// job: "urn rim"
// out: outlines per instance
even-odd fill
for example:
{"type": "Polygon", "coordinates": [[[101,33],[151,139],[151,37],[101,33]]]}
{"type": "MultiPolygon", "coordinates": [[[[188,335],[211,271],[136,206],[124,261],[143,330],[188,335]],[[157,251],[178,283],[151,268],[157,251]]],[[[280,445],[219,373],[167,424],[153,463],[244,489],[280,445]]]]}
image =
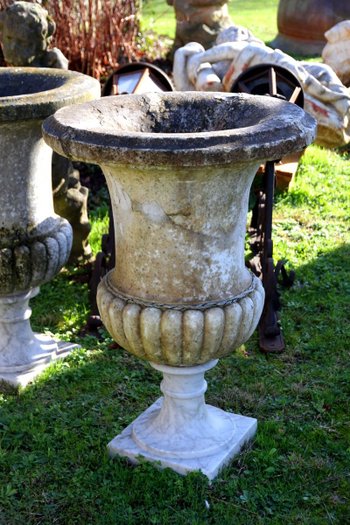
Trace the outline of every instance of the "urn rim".
{"type": "Polygon", "coordinates": [[[100,85],[97,80],[84,74],[68,70],[51,68],[27,67],[0,67],[0,122],[16,121],[21,120],[44,119],[64,106],[80,103],[100,97],[100,85]]]}
{"type": "MultiPolygon", "coordinates": [[[[238,161],[276,160],[293,151],[301,151],[314,140],[316,124],[314,119],[294,104],[269,97],[243,94],[204,92],[165,92],[136,95],[125,95],[106,97],[99,100],[60,110],[46,120],[43,126],[44,138],[49,145],[60,154],[74,159],[101,164],[142,164],[146,162],[152,165],[188,165],[194,162],[197,166],[217,163],[226,164],[238,161]],[[216,104],[229,111],[232,119],[232,128],[228,116],[224,127],[220,122],[217,113],[218,129],[168,132],[163,129],[166,117],[174,120],[175,116],[168,112],[172,105],[187,109],[193,105],[202,106],[202,122],[208,121],[207,108],[216,104]],[[163,105],[167,105],[168,113],[164,112],[163,105]],[[220,125],[227,129],[220,129],[220,125]]],[[[184,120],[186,112],[178,116],[184,120]]],[[[222,110],[222,118],[226,114],[222,110]]]]}

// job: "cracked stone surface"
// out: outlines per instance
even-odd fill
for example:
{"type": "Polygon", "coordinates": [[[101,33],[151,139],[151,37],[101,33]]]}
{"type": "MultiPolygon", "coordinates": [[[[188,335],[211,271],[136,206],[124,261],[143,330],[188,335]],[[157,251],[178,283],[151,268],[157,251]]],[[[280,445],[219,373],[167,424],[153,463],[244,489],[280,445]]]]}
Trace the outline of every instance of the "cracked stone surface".
{"type": "Polygon", "coordinates": [[[122,346],[140,357],[159,363],[175,365],[193,365],[227,354],[248,338],[256,326],[263,303],[263,290],[245,267],[244,256],[245,225],[250,186],[260,163],[266,160],[278,159],[293,151],[300,151],[315,138],[315,120],[296,106],[274,98],[220,93],[168,93],[109,97],[83,105],[61,110],[47,120],[43,125],[45,141],[59,153],[71,158],[99,164],[104,171],[112,201],[116,239],[116,266],[100,285],[98,296],[100,312],[107,328],[122,346]]]}

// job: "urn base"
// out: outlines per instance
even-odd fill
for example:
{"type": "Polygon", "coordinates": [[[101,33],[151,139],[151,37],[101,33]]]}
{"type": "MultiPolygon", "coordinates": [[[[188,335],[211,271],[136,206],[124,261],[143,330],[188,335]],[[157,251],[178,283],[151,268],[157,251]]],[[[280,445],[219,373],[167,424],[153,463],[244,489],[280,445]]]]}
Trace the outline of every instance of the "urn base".
{"type": "Polygon", "coordinates": [[[16,367],[1,367],[0,372],[0,386],[2,381],[3,382],[16,388],[20,386],[25,387],[41,374],[52,362],[58,359],[62,359],[68,356],[73,349],[80,348],[80,345],[64,341],[57,341],[49,337],[42,334],[34,334],[37,345],[42,350],[42,354],[38,360],[30,362],[22,367],[22,370],[17,370],[16,367]]]}
{"type": "Polygon", "coordinates": [[[294,54],[302,56],[320,56],[324,47],[326,43],[325,39],[320,40],[314,39],[306,39],[293,37],[287,36],[289,35],[278,34],[275,39],[271,42],[271,46],[275,49],[279,49],[288,54],[294,54]]]}
{"type": "Polygon", "coordinates": [[[31,328],[30,323],[31,310],[28,304],[30,299],[38,293],[39,289],[35,288],[27,292],[0,297],[0,381],[15,387],[20,386],[24,387],[34,379],[55,360],[66,357],[70,351],[80,346],[67,342],[59,342],[46,335],[34,333],[31,328]]]}
{"type": "Polygon", "coordinates": [[[217,361],[211,361],[203,365],[183,368],[151,364],[157,369],[163,372],[164,378],[161,385],[164,397],[160,398],[108,444],[108,449],[111,456],[119,455],[128,457],[132,463],[137,463],[140,457],[158,464],[163,468],[168,467],[182,475],[195,471],[200,471],[210,479],[215,478],[221,468],[227,464],[255,434],[257,427],[257,419],[226,412],[218,408],[206,404],[203,396],[207,386],[203,373],[216,365],[217,361]]]}

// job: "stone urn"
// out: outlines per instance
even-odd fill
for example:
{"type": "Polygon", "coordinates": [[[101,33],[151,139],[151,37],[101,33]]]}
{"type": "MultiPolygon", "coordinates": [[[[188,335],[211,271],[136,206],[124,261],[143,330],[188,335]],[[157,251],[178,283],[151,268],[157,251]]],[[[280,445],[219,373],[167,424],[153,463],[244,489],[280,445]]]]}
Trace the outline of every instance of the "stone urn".
{"type": "Polygon", "coordinates": [[[278,159],[294,151],[300,151],[313,140],[316,122],[296,106],[273,98],[246,95],[194,92],[169,93],[119,96],[63,109],[44,122],[44,137],[48,144],[60,154],[101,165],[106,178],[113,208],[116,244],[115,249],[116,265],[100,283],[97,296],[100,313],[107,329],[120,346],[142,359],[147,360],[165,376],[160,386],[164,395],[108,444],[110,453],[126,456],[136,462],[139,455],[182,473],[199,469],[211,479],[256,431],[256,419],[226,412],[205,403],[206,382],[203,374],[249,338],[257,325],[263,307],[264,292],[260,281],[245,268],[244,253],[246,222],[250,185],[261,162],[267,159],[278,159]]]}
{"type": "Polygon", "coordinates": [[[321,55],[323,49],[326,44],[325,32],[340,21],[350,18],[350,2],[347,0],[280,0],[279,2],[277,19],[278,35],[272,43],[272,47],[280,49],[287,53],[296,54],[302,56],[321,55]]]}
{"type": "Polygon", "coordinates": [[[98,98],[100,89],[98,81],[82,74],[69,71],[41,68],[10,68],[0,68],[0,153],[1,157],[0,180],[1,187],[0,196],[0,379],[14,385],[25,385],[56,357],[65,355],[69,348],[66,344],[60,345],[49,337],[33,333],[30,324],[31,311],[28,305],[29,299],[38,293],[40,285],[52,279],[67,261],[72,243],[72,233],[69,223],[54,213],[51,183],[51,164],[52,150],[47,146],[42,138],[41,126],[44,119],[63,106],[98,98]]]}

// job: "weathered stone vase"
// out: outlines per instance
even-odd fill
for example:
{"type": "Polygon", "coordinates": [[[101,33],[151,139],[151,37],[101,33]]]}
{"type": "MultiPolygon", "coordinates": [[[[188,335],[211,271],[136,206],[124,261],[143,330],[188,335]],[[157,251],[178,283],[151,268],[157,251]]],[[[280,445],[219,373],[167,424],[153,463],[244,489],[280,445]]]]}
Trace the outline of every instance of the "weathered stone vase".
{"type": "Polygon", "coordinates": [[[140,455],[182,473],[199,469],[211,479],[256,431],[256,419],[228,413],[204,403],[205,386],[204,372],[214,366],[219,358],[228,354],[248,339],[257,325],[263,306],[264,292],[260,281],[246,269],[244,259],[244,243],[250,186],[261,160],[281,158],[292,151],[301,151],[314,137],[315,121],[296,106],[276,99],[243,95],[191,92],[171,93],[119,96],[61,110],[44,122],[44,136],[49,145],[60,154],[101,165],[106,177],[113,207],[116,243],[116,266],[102,281],[98,290],[98,305],[106,328],[123,348],[152,364],[164,377],[160,388],[164,395],[109,444],[110,453],[124,455],[135,461],[140,455]]]}
{"type": "Polygon", "coordinates": [[[39,68],[0,68],[0,182],[1,186],[0,197],[0,380],[16,385],[25,385],[55,358],[67,351],[68,346],[59,347],[57,342],[45,336],[33,333],[30,324],[31,311],[28,305],[29,299],[38,293],[38,287],[53,278],[67,261],[71,248],[72,234],[69,222],[54,214],[51,183],[51,163],[52,151],[42,139],[41,125],[43,120],[63,106],[97,98],[99,94],[99,83],[90,77],[69,71],[39,68]]]}
{"type": "Polygon", "coordinates": [[[272,47],[281,49],[285,52],[302,56],[315,55],[321,55],[323,49],[326,44],[325,32],[339,22],[350,18],[350,2],[347,0],[279,0],[277,19],[278,34],[272,43],[272,47]]]}

